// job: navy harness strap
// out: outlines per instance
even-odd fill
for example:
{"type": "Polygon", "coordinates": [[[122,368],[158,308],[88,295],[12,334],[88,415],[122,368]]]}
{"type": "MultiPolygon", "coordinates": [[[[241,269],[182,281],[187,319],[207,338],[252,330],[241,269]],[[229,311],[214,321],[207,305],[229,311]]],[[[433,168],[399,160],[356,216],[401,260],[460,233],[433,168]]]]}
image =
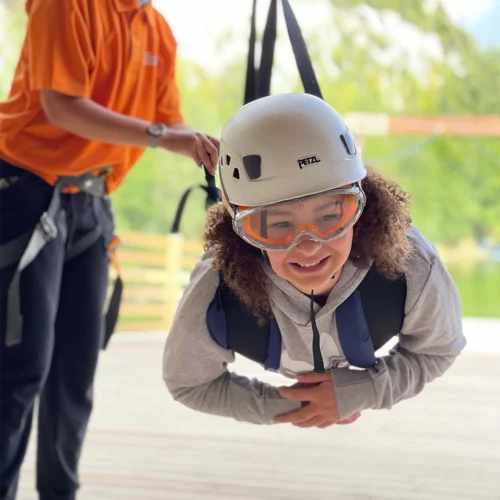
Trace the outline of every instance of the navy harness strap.
{"type": "Polygon", "coordinates": [[[230,349],[236,352],[244,353],[245,357],[264,365],[268,355],[268,350],[270,334],[270,328],[269,323],[261,327],[252,313],[245,308],[221,279],[221,283],[219,289],[225,315],[227,334],[227,344],[230,349]]]}
{"type": "Polygon", "coordinates": [[[349,364],[361,368],[370,368],[375,364],[376,360],[374,347],[365,316],[364,316],[362,304],[359,290],[355,290],[337,309],[335,315],[339,340],[344,355],[349,364]]]}
{"type": "MultiPolygon", "coordinates": [[[[336,318],[339,340],[346,359],[351,365],[363,368],[368,368],[374,365],[376,351],[401,331],[404,318],[404,309],[406,297],[406,282],[404,277],[392,281],[382,277],[373,266],[360,285],[336,310],[336,318]]],[[[268,370],[278,370],[281,356],[281,334],[275,318],[260,326],[254,315],[244,307],[225,284],[221,275],[219,287],[207,311],[206,321],[211,336],[217,344],[226,349],[230,349],[262,365],[268,370]]]]}
{"type": "Polygon", "coordinates": [[[400,333],[402,328],[405,316],[405,308],[407,289],[406,279],[404,275],[392,280],[385,278],[379,274],[373,265],[358,288],[360,294],[363,311],[375,351],[387,343],[391,338],[400,333]]]}
{"type": "Polygon", "coordinates": [[[368,368],[374,365],[376,361],[375,352],[401,331],[404,319],[404,310],[406,298],[406,282],[404,277],[393,280],[389,280],[381,276],[373,265],[364,279],[355,291],[336,309],[336,318],[337,328],[340,344],[347,360],[351,365],[363,368],[368,368]]]}
{"type": "Polygon", "coordinates": [[[262,365],[268,370],[277,371],[279,367],[281,355],[281,334],[275,318],[263,325],[259,325],[256,317],[246,309],[225,284],[221,276],[219,286],[214,297],[207,310],[206,321],[209,332],[214,341],[223,348],[232,350],[262,365]]]}

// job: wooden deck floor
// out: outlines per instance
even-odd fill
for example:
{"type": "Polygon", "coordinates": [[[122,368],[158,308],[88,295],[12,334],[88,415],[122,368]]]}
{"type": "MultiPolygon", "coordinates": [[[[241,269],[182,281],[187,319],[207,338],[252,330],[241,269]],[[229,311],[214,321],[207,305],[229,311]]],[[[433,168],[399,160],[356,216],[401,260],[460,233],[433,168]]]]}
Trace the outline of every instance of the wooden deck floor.
{"type": "MultiPolygon", "coordinates": [[[[196,413],[172,401],[161,380],[161,363],[164,335],[117,336],[101,358],[97,384],[96,404],[81,464],[82,489],[78,500],[149,499],[194,500],[380,500],[384,499],[445,500],[500,500],[500,349],[478,348],[474,341],[446,376],[427,387],[421,396],[397,405],[392,411],[367,411],[356,424],[321,430],[297,429],[291,426],[259,427],[196,413]]],[[[34,448],[32,439],[22,473],[18,500],[34,500],[34,448]]],[[[238,372],[260,375],[258,368],[246,362],[238,362],[238,372]]],[[[271,374],[266,379],[280,383],[282,378],[271,374]]]]}

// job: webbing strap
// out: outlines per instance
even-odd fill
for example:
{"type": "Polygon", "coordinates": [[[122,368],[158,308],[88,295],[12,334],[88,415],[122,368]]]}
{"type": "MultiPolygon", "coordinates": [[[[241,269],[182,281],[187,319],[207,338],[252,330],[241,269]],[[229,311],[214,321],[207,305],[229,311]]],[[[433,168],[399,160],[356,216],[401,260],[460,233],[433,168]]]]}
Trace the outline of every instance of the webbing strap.
{"type": "Polygon", "coordinates": [[[20,305],[20,279],[22,271],[29,266],[48,242],[56,238],[58,234],[58,229],[55,221],[60,208],[60,192],[62,188],[62,182],[58,182],[55,187],[53,193],[48,209],[43,213],[32,234],[19,262],[8,289],[7,306],[7,328],[5,344],[9,347],[19,344],[22,340],[22,317],[20,305]]]}
{"type": "Polygon", "coordinates": [[[256,14],[257,0],[253,0],[252,9],[252,13],[250,27],[249,47],[247,61],[246,75],[244,97],[244,103],[246,104],[256,99],[257,95],[257,71],[255,65],[255,56],[256,34],[256,14]]]}
{"type": "Polygon", "coordinates": [[[268,356],[268,352],[270,335],[270,324],[266,323],[260,326],[254,314],[246,308],[232,292],[223,280],[222,275],[220,275],[220,285],[218,291],[221,303],[225,316],[227,332],[227,337],[226,341],[227,347],[235,352],[240,353],[247,358],[264,365],[268,356]]]}
{"type": "Polygon", "coordinates": [[[65,262],[68,262],[79,255],[84,251],[89,248],[100,238],[102,234],[102,230],[100,225],[93,230],[86,234],[73,244],[70,249],[65,256],[65,262]]]}
{"type": "Polygon", "coordinates": [[[275,44],[277,36],[277,0],[271,0],[267,20],[264,31],[262,43],[262,48],[260,64],[258,72],[258,97],[262,97],[270,95],[272,69],[274,60],[275,44]]]}
{"type": "MultiPolygon", "coordinates": [[[[22,343],[22,326],[23,320],[20,305],[20,280],[22,272],[32,263],[46,245],[59,235],[64,237],[67,231],[65,220],[61,211],[61,192],[64,187],[75,186],[81,190],[96,197],[103,197],[106,193],[104,177],[87,173],[77,177],[61,177],[55,185],[49,206],[42,216],[31,234],[25,233],[7,244],[0,247],[1,254],[0,262],[2,267],[9,265],[20,259],[9,286],[7,300],[7,329],[5,343],[8,348],[22,343]]],[[[101,234],[108,232],[109,227],[103,228],[102,227],[81,239],[75,246],[67,257],[67,261],[82,252],[97,240],[101,234]]]]}
{"type": "MultiPolygon", "coordinates": [[[[401,331],[405,315],[406,281],[404,276],[394,280],[388,279],[379,274],[373,265],[358,287],[336,310],[336,319],[340,344],[346,358],[351,365],[368,368],[375,362],[375,352],[401,331]]],[[[259,325],[257,319],[234,295],[224,282],[221,274],[218,292],[225,319],[225,332],[218,335],[225,335],[225,340],[222,344],[245,357],[266,366],[278,368],[281,349],[279,340],[281,336],[275,319],[263,325],[259,325]],[[277,347],[270,353],[269,348],[277,341],[277,347]],[[271,365],[268,361],[270,354],[275,357],[271,365]]],[[[318,345],[314,354],[315,368],[318,372],[323,370],[320,350],[318,345]]],[[[317,335],[319,341],[319,331],[317,335]]]]}
{"type": "Polygon", "coordinates": [[[207,210],[212,205],[220,201],[221,197],[220,189],[216,187],[215,181],[215,177],[209,173],[205,166],[203,166],[207,185],[197,185],[189,187],[183,194],[177,208],[176,214],[172,226],[171,232],[175,234],[180,231],[180,225],[185,206],[190,194],[195,187],[199,187],[205,191],[207,196],[205,205],[207,210]]]}
{"type": "Polygon", "coordinates": [[[180,224],[186,203],[188,199],[190,194],[194,187],[203,187],[201,184],[196,186],[192,186],[187,189],[183,194],[179,203],[177,209],[172,226],[171,233],[179,233],[180,229],[180,224]]]}
{"type": "Polygon", "coordinates": [[[108,243],[108,254],[112,265],[117,275],[105,317],[105,331],[102,349],[106,349],[110,339],[114,331],[119,315],[122,295],[124,287],[116,253],[116,248],[119,243],[119,238],[115,236],[112,241],[108,243]]]}
{"type": "Polygon", "coordinates": [[[322,94],[315,73],[310,56],[308,51],[301,31],[295,16],[288,0],[282,0],[284,15],[289,36],[295,58],[303,86],[306,93],[314,95],[322,99],[322,94]]]}
{"type": "Polygon", "coordinates": [[[387,343],[393,337],[401,331],[405,316],[405,307],[407,291],[406,277],[404,275],[392,280],[387,279],[380,275],[375,266],[372,266],[367,275],[360,285],[359,289],[364,316],[368,327],[375,351],[387,343]]]}
{"type": "MultiPolygon", "coordinates": [[[[245,88],[245,104],[262,97],[270,95],[270,88],[277,30],[277,0],[271,0],[262,42],[262,49],[259,68],[255,67],[256,28],[255,23],[257,2],[254,0],[251,21],[245,88]]],[[[301,30],[288,0],[281,0],[287,30],[301,80],[305,92],[323,98],[315,73],[301,30]]]]}
{"type": "Polygon", "coordinates": [[[271,0],[270,4],[265,28],[263,36],[260,63],[258,69],[255,65],[256,29],[256,14],[257,2],[254,0],[252,10],[250,35],[249,40],[249,46],[247,62],[244,103],[245,105],[256,99],[269,95],[271,81],[277,25],[277,0],[271,0]]]}
{"type": "Polygon", "coordinates": [[[24,252],[27,247],[32,235],[32,229],[14,239],[0,246],[0,269],[5,268],[19,261],[20,257],[24,252]]]}

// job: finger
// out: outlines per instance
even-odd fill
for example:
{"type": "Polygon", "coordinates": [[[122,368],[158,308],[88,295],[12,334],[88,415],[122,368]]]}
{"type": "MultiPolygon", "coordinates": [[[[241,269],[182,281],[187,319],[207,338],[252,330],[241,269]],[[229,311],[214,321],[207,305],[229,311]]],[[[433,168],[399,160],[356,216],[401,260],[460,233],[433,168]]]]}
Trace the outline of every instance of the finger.
{"type": "Polygon", "coordinates": [[[209,138],[205,136],[204,144],[205,148],[209,155],[211,159],[211,163],[213,168],[216,170],[219,153],[219,148],[211,142],[209,138]]]}
{"type": "Polygon", "coordinates": [[[345,421],[349,423],[350,423],[358,419],[361,415],[361,413],[360,412],[356,412],[356,413],[347,418],[343,420],[342,421],[342,422],[345,421]]]}
{"type": "Polygon", "coordinates": [[[196,151],[201,161],[205,166],[210,173],[212,173],[211,169],[212,170],[213,170],[211,160],[206,150],[205,151],[203,140],[196,145],[196,151]]]}
{"type": "Polygon", "coordinates": [[[195,151],[193,155],[193,159],[196,164],[199,168],[203,168],[203,163],[197,151],[195,151]]]}
{"type": "Polygon", "coordinates": [[[298,380],[302,383],[318,383],[331,380],[330,372],[329,374],[328,372],[322,373],[316,373],[312,372],[307,374],[297,376],[297,380],[298,380]]]}
{"type": "Polygon", "coordinates": [[[284,398],[292,400],[305,402],[312,401],[318,397],[318,389],[317,385],[312,387],[293,388],[289,387],[281,387],[277,389],[279,395],[284,398]]]}
{"type": "Polygon", "coordinates": [[[316,416],[318,411],[309,405],[296,411],[281,415],[275,418],[274,421],[276,423],[297,423],[306,421],[316,416]]]}
{"type": "Polygon", "coordinates": [[[209,170],[213,175],[216,169],[218,157],[218,149],[207,137],[203,137],[203,146],[205,151],[207,152],[210,159],[210,164],[206,165],[209,170]]]}
{"type": "Polygon", "coordinates": [[[312,418],[302,422],[295,423],[293,424],[294,426],[303,428],[318,427],[325,422],[324,416],[316,415],[316,416],[312,418]]]}
{"type": "Polygon", "coordinates": [[[343,425],[349,424],[355,422],[361,415],[359,412],[349,417],[338,422],[338,424],[343,425]]]}
{"type": "Polygon", "coordinates": [[[318,425],[318,428],[323,429],[331,426],[335,424],[336,422],[332,420],[328,420],[322,423],[323,424],[318,425]]]}
{"type": "Polygon", "coordinates": [[[219,153],[220,147],[220,139],[211,136],[207,136],[210,141],[215,147],[217,151],[217,153],[219,153]]]}

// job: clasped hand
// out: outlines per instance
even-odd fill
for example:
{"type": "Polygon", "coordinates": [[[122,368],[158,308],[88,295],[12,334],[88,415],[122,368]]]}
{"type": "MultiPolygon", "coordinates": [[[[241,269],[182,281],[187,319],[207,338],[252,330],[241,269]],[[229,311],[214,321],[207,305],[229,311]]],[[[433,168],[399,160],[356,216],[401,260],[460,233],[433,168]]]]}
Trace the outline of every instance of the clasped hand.
{"type": "Polygon", "coordinates": [[[284,398],[302,402],[302,408],[296,411],[278,416],[274,421],[276,423],[290,423],[295,426],[304,428],[309,427],[325,428],[335,424],[350,424],[357,420],[361,415],[359,412],[343,420],[339,417],[336,400],[335,390],[330,373],[312,373],[296,377],[301,386],[285,387],[281,387],[277,389],[279,394],[284,398]]]}

